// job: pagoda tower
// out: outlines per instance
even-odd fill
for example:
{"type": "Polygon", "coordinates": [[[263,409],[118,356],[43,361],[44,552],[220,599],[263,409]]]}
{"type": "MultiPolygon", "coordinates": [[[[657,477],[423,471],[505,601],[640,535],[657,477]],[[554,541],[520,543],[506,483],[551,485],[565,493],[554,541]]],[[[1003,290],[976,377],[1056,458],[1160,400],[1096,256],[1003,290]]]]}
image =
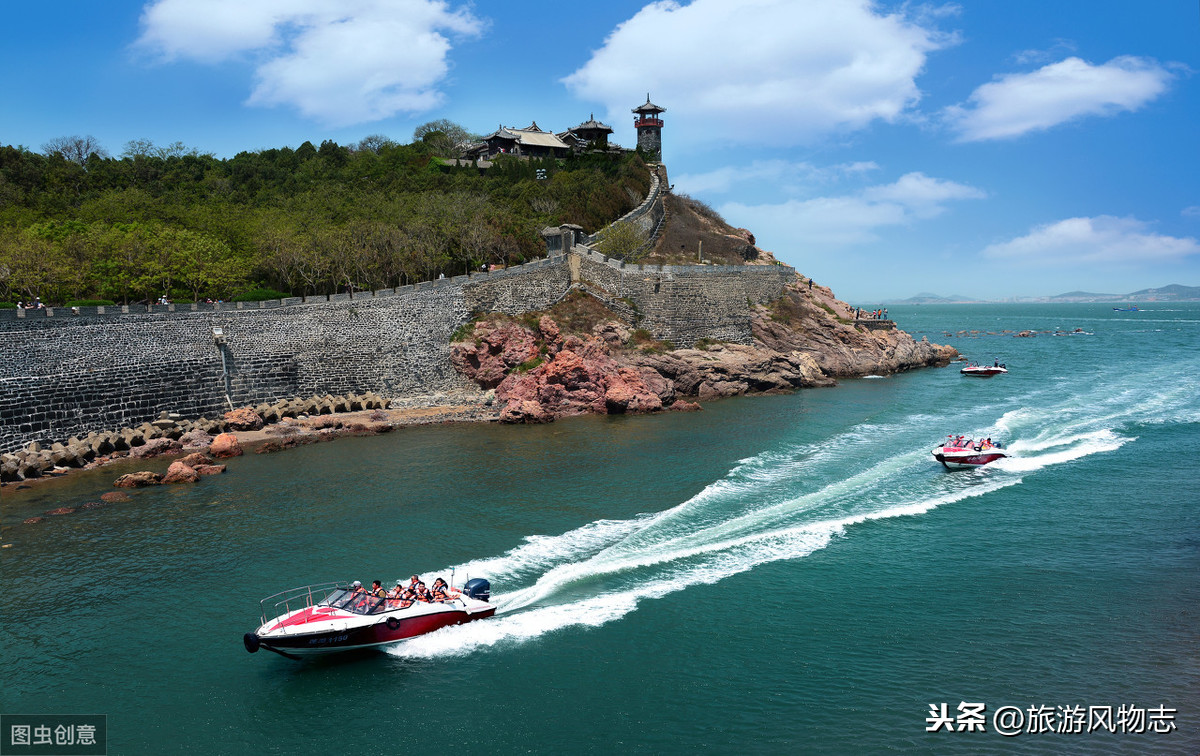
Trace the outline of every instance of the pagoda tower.
{"type": "Polygon", "coordinates": [[[658,116],[666,110],[654,104],[652,104],[648,93],[646,103],[632,110],[635,115],[635,126],[637,130],[637,147],[648,155],[652,161],[662,162],[661,147],[661,131],[664,121],[658,116]]]}

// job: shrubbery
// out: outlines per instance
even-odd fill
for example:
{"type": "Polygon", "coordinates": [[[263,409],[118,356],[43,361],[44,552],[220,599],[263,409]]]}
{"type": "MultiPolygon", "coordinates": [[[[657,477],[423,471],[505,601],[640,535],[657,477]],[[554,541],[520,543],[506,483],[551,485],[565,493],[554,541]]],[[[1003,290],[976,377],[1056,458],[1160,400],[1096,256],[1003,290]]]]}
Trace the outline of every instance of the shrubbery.
{"type": "Polygon", "coordinates": [[[0,298],[11,299],[140,301],[226,299],[242,291],[259,299],[390,287],[478,270],[486,264],[512,265],[545,255],[541,228],[572,222],[592,232],[634,208],[649,188],[649,170],[638,155],[586,155],[560,160],[499,160],[486,174],[471,166],[445,166],[423,141],[403,146],[379,137],[364,145],[340,146],[335,142],[241,153],[227,160],[179,149],[130,149],[119,159],[96,154],[81,161],[0,145],[0,298]],[[246,291],[256,286],[270,294],[246,291]]]}

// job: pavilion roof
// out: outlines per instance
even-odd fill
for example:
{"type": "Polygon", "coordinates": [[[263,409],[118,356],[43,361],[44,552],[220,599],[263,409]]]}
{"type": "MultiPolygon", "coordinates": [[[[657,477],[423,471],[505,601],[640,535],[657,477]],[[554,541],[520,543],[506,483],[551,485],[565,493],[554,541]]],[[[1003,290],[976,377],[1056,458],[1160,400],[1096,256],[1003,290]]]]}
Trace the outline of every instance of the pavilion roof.
{"type": "Polygon", "coordinates": [[[632,109],[632,113],[651,113],[649,114],[665,112],[665,108],[653,104],[650,100],[648,93],[646,103],[636,108],[632,109]]]}

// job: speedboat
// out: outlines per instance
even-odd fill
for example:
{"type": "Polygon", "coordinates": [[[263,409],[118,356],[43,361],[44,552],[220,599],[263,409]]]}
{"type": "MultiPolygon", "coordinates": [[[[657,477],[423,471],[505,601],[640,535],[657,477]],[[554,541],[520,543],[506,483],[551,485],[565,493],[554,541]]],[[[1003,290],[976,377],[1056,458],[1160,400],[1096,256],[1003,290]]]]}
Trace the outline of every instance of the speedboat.
{"type": "Polygon", "coordinates": [[[1008,372],[1005,365],[996,362],[993,366],[969,364],[960,370],[961,375],[980,377],[989,377],[1000,374],[1005,374],[1008,372]]]}
{"type": "Polygon", "coordinates": [[[327,583],[291,589],[260,600],[262,625],[255,631],[245,634],[243,640],[247,651],[253,653],[262,648],[296,660],[303,656],[377,647],[429,633],[447,626],[462,624],[494,615],[496,607],[490,604],[490,583],[481,577],[467,581],[461,592],[452,589],[452,599],[441,602],[427,602],[388,597],[376,597],[349,583],[327,583]]]}
{"type": "Polygon", "coordinates": [[[1131,306],[1124,308],[1115,307],[1111,308],[1115,311],[1126,312],[1137,312],[1141,310],[1136,306],[1131,306]]]}
{"type": "Polygon", "coordinates": [[[932,450],[933,457],[948,469],[966,469],[980,467],[1009,456],[1001,448],[1000,443],[985,439],[976,441],[962,436],[948,436],[946,441],[943,445],[932,450]]]}

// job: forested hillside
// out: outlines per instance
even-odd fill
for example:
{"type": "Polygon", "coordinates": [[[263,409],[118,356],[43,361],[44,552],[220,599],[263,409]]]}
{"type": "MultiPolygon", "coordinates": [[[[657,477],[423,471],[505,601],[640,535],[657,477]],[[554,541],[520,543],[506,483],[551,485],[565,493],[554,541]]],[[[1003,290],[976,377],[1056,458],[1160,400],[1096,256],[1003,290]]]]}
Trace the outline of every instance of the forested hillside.
{"type": "Polygon", "coordinates": [[[368,139],[353,147],[327,142],[241,153],[228,160],[176,149],[129,151],[120,158],[46,150],[48,155],[13,146],[0,146],[0,301],[40,299],[48,304],[103,299],[114,301],[232,299],[265,288],[296,295],[391,287],[479,269],[481,265],[518,263],[546,254],[538,232],[544,226],[575,222],[591,232],[635,207],[649,188],[649,172],[638,154],[577,156],[566,160],[526,161],[503,157],[486,174],[471,166],[447,166],[427,141],[402,146],[383,139],[368,139]]]}

